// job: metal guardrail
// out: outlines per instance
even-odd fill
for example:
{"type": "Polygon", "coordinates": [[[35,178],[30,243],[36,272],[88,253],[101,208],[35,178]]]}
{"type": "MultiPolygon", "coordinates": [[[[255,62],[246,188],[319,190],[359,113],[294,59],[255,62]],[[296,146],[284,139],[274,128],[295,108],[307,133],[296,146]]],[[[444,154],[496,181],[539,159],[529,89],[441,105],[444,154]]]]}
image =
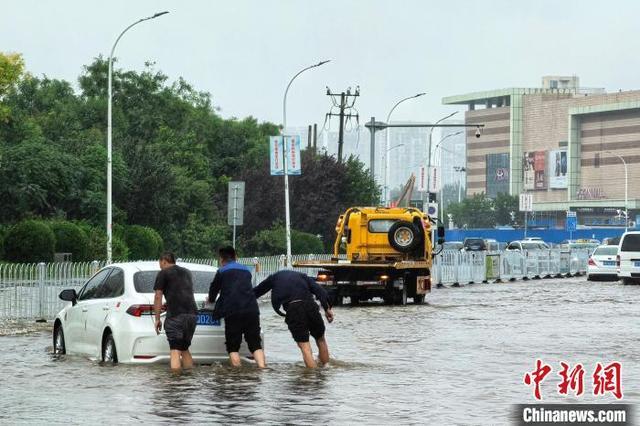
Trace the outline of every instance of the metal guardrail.
{"type": "Polygon", "coordinates": [[[568,251],[553,249],[545,250],[489,252],[472,252],[444,251],[434,258],[434,265],[432,273],[432,284],[458,284],[478,282],[497,281],[551,277],[570,276],[586,273],[589,254],[589,250],[583,249],[568,251]]]}
{"type": "MultiPolygon", "coordinates": [[[[456,284],[553,276],[566,276],[585,273],[589,254],[588,250],[563,251],[559,250],[541,250],[526,252],[507,251],[501,252],[470,252],[444,251],[434,258],[432,277],[432,284],[456,284]]],[[[103,262],[76,262],[25,264],[0,264],[0,320],[28,319],[45,320],[53,318],[66,302],[59,300],[58,295],[63,288],[73,288],[78,289],[96,272],[106,264],[103,262]]],[[[271,274],[285,268],[285,255],[243,258],[237,260],[253,269],[254,286],[271,274]]],[[[333,255],[327,254],[293,255],[292,261],[330,260],[333,255]]],[[[179,261],[217,266],[217,261],[213,259],[181,259],[179,261]]],[[[299,268],[298,270],[312,276],[317,274],[318,268],[299,268]]]]}

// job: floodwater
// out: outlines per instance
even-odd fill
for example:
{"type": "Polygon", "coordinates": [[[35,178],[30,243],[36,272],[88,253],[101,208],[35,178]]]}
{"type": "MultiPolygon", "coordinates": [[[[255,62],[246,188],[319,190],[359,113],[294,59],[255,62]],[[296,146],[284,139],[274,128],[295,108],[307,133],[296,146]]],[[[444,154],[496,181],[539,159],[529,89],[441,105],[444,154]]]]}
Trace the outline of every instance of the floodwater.
{"type": "Polygon", "coordinates": [[[596,363],[619,361],[622,365],[623,402],[637,404],[640,400],[640,286],[624,286],[616,282],[588,282],[582,277],[461,286],[457,288],[434,289],[424,306],[391,307],[375,304],[335,309],[336,319],[328,328],[328,341],[335,361],[328,367],[313,371],[306,370],[281,318],[266,303],[261,306],[270,369],[258,372],[251,364],[235,371],[224,363],[199,367],[188,373],[176,376],[170,373],[167,366],[105,366],[83,358],[51,355],[50,325],[0,324],[0,361],[3,371],[0,387],[0,424],[81,424],[170,423],[213,424],[250,423],[273,424],[510,424],[511,404],[535,402],[532,388],[522,383],[525,372],[532,371],[538,357],[554,369],[541,386],[544,402],[616,402],[612,396],[592,396],[592,374],[596,363]],[[579,398],[558,395],[560,361],[585,365],[585,395],[579,398]]]}

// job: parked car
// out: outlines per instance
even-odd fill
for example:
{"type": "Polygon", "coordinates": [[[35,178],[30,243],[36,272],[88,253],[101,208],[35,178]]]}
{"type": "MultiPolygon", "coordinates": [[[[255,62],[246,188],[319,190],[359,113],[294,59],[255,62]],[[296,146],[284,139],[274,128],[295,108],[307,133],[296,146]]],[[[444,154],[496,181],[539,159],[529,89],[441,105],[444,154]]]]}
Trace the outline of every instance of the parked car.
{"type": "Polygon", "coordinates": [[[463,248],[464,251],[487,251],[487,244],[485,239],[473,237],[469,237],[464,239],[463,248]]]}
{"type": "Polygon", "coordinates": [[[579,239],[577,240],[564,240],[561,244],[561,248],[566,249],[572,250],[579,249],[588,249],[591,253],[600,245],[601,245],[599,241],[594,239],[579,239]]]}
{"type": "Polygon", "coordinates": [[[621,238],[616,259],[617,265],[617,274],[624,284],[636,283],[640,283],[640,231],[630,231],[623,234],[621,238]]]}
{"type": "MultiPolygon", "coordinates": [[[[55,318],[53,332],[54,353],[82,355],[105,362],[147,364],[169,362],[169,347],[164,330],[157,336],[154,326],[153,306],[155,278],[160,269],[158,262],[131,262],[113,264],[103,268],[87,281],[77,293],[74,288],[63,290],[60,294],[60,299],[70,302],[55,318]]],[[[190,350],[196,363],[209,363],[227,358],[223,321],[213,319],[211,310],[204,309],[209,287],[216,271],[214,267],[198,264],[178,263],[192,272],[195,296],[198,307],[197,325],[190,350]]],[[[244,356],[250,355],[244,343],[241,351],[244,356]]]]}
{"type": "Polygon", "coordinates": [[[618,254],[618,247],[611,245],[599,245],[589,257],[587,269],[587,280],[602,279],[618,280],[617,271],[616,255],[618,254]]]}
{"type": "Polygon", "coordinates": [[[548,249],[548,246],[543,241],[529,240],[519,240],[510,242],[507,246],[505,250],[512,251],[520,251],[541,250],[548,249]]]}
{"type": "Polygon", "coordinates": [[[447,241],[442,245],[442,249],[446,251],[451,250],[459,251],[460,250],[464,247],[464,245],[462,241],[447,241]]]}

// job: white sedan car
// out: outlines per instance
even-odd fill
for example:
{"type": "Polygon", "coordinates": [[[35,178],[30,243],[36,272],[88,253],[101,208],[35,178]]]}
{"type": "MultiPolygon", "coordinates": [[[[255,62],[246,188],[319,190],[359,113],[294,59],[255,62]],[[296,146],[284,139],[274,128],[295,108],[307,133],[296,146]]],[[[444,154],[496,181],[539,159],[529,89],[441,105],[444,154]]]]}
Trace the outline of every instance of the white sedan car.
{"type": "Polygon", "coordinates": [[[616,257],[618,253],[618,246],[614,245],[599,245],[589,257],[587,268],[587,280],[602,279],[618,280],[616,257]]]}
{"type": "MultiPolygon", "coordinates": [[[[55,319],[53,333],[54,353],[83,355],[106,362],[147,364],[151,363],[168,362],[170,350],[164,330],[157,336],[154,326],[153,306],[155,277],[160,269],[158,262],[133,262],[112,264],[100,270],[77,292],[73,289],[62,290],[60,298],[71,303],[59,312],[55,319]]],[[[212,310],[204,309],[209,286],[217,269],[208,265],[178,263],[191,271],[193,277],[195,298],[199,309],[196,329],[190,350],[196,363],[207,363],[228,358],[225,346],[224,322],[212,319],[212,310]]],[[[248,358],[250,354],[244,342],[240,352],[248,358]]]]}

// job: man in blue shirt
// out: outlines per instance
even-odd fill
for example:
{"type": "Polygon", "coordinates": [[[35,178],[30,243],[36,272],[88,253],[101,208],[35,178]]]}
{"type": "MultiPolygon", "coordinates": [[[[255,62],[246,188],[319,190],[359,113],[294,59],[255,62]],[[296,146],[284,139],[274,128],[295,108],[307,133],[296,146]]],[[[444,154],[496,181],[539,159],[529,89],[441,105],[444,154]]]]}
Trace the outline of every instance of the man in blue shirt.
{"type": "Polygon", "coordinates": [[[323,365],[329,362],[329,350],[325,335],[325,326],[317,304],[314,299],[314,295],[320,302],[325,312],[326,317],[329,323],[333,322],[334,316],[325,290],[321,287],[311,277],[296,271],[284,270],[272,274],[253,290],[257,298],[271,291],[271,300],[273,308],[278,314],[284,317],[292,336],[300,348],[305,364],[308,368],[316,368],[316,364],[308,337],[313,336],[318,347],[320,361],[323,365]],[[287,313],[281,313],[281,306],[287,313]]]}
{"type": "Polygon", "coordinates": [[[251,273],[247,267],[236,262],[236,253],[233,247],[228,246],[219,249],[219,268],[210,286],[208,301],[212,303],[215,301],[214,318],[225,318],[225,342],[231,365],[238,368],[241,364],[239,351],[243,336],[254,359],[259,368],[265,368],[265,357],[262,345],[259,310],[256,298],[253,292],[252,279],[251,273]]]}

